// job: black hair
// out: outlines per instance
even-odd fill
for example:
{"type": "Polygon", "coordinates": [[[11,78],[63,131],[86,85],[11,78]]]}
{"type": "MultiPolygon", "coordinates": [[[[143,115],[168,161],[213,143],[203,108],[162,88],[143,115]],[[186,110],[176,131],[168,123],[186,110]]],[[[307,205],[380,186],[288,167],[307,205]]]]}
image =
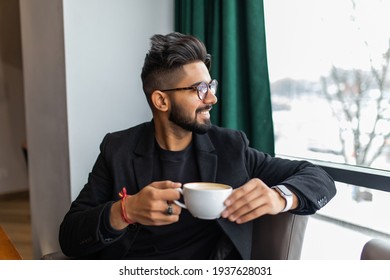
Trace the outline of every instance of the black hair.
{"type": "Polygon", "coordinates": [[[149,103],[150,101],[150,95],[154,90],[163,89],[167,87],[171,87],[175,80],[177,80],[179,74],[179,70],[185,65],[197,61],[203,61],[209,70],[211,63],[211,56],[207,52],[205,45],[197,38],[191,35],[186,35],[176,32],[165,35],[157,34],[151,37],[151,47],[146,55],[141,75],[143,85],[143,89],[149,103]]]}

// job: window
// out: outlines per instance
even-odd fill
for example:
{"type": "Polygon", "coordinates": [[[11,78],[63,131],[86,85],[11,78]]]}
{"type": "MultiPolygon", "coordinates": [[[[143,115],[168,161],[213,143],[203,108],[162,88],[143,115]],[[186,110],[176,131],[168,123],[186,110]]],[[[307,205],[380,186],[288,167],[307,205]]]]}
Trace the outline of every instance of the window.
{"type": "MultiPolygon", "coordinates": [[[[387,13],[390,9],[390,1],[383,0],[294,0],[264,0],[268,63],[275,134],[275,150],[277,155],[310,159],[328,168],[330,162],[337,166],[331,168],[344,183],[337,183],[338,193],[336,198],[310,220],[306,238],[309,244],[304,248],[311,248],[323,256],[306,253],[309,258],[323,258],[324,250],[329,250],[328,258],[350,258],[351,247],[360,252],[364,242],[373,237],[390,238],[390,231],[388,224],[390,214],[386,210],[390,202],[390,31],[390,18],[387,13]],[[342,229],[345,237],[337,235],[339,243],[330,239],[328,245],[322,236],[319,243],[315,229],[325,221],[330,226],[342,229]],[[364,173],[380,179],[357,181],[354,174],[367,178],[364,173]],[[363,173],[353,171],[345,166],[350,166],[364,169],[363,173]],[[360,236],[353,239],[351,232],[360,236]],[[313,246],[324,246],[324,248],[313,248],[313,246]]],[[[359,258],[355,250],[353,258],[359,258]]]]}
{"type": "Polygon", "coordinates": [[[387,13],[390,9],[390,2],[377,0],[368,1],[350,0],[319,1],[301,0],[294,1],[282,0],[265,0],[265,6],[268,62],[271,83],[277,154],[282,154],[384,169],[389,169],[390,163],[390,73],[390,18],[387,13]]]}

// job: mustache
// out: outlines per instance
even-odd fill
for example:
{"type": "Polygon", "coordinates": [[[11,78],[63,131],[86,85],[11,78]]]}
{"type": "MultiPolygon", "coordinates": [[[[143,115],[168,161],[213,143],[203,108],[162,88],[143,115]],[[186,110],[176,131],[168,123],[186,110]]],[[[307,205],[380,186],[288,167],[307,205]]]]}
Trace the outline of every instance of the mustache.
{"type": "Polygon", "coordinates": [[[208,111],[212,109],[212,106],[211,105],[207,105],[207,106],[200,108],[199,107],[196,111],[196,113],[199,113],[203,111],[208,111]]]}

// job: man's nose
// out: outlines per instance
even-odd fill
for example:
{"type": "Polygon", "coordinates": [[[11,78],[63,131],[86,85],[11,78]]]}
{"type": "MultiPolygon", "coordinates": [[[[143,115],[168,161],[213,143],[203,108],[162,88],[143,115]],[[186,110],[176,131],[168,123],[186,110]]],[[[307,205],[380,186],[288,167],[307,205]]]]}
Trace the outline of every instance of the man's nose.
{"type": "Polygon", "coordinates": [[[207,104],[216,104],[218,100],[217,96],[212,93],[210,89],[208,89],[208,93],[204,99],[203,100],[204,103],[207,104]]]}

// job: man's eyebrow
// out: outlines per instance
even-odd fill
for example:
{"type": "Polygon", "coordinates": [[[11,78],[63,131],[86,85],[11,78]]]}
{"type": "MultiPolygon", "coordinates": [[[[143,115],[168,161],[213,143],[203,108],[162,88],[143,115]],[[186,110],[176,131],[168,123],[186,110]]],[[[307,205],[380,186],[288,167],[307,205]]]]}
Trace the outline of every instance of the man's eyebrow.
{"type": "Polygon", "coordinates": [[[201,83],[203,82],[201,81],[199,82],[197,82],[191,85],[192,86],[197,86],[201,83]]]}
{"type": "Polygon", "coordinates": [[[209,82],[205,81],[203,81],[197,82],[191,85],[192,86],[196,86],[203,82],[207,83],[205,84],[211,84],[209,83],[213,80],[211,78],[209,82]]]}

